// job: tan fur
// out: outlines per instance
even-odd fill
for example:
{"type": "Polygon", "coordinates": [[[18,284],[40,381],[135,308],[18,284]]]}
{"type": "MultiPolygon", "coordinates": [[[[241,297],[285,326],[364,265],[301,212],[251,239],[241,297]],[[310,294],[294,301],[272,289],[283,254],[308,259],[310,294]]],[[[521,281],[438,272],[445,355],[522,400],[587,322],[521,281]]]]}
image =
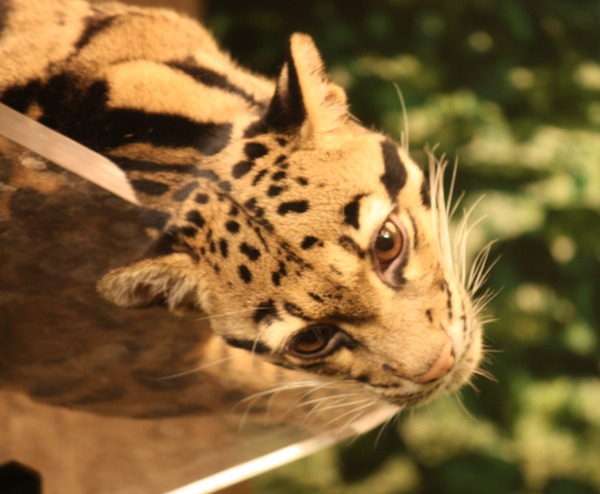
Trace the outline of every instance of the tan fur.
{"type": "Polygon", "coordinates": [[[448,265],[440,237],[448,234],[439,222],[440,210],[427,206],[425,176],[404,150],[393,145],[385,136],[362,127],[349,118],[344,90],[327,79],[318,51],[309,35],[295,34],[290,38],[288,59],[275,83],[245,71],[219,50],[208,33],[193,22],[162,10],[129,8],[114,4],[90,7],[80,2],[42,2],[35,8],[23,0],[13,0],[7,29],[0,37],[0,56],[9,62],[0,67],[0,92],[8,102],[30,99],[21,110],[41,120],[55,121],[58,130],[82,135],[78,138],[123,166],[146,210],[163,214],[169,220],[156,231],[157,240],[144,257],[109,271],[98,283],[99,294],[120,307],[144,307],[159,303],[176,312],[193,310],[210,318],[212,331],[234,345],[242,345],[268,361],[291,369],[308,370],[344,382],[355,382],[398,405],[415,405],[462,385],[479,365],[481,350],[481,328],[468,289],[448,265]],[[95,112],[94,102],[84,98],[88,91],[95,91],[106,99],[94,122],[109,122],[81,129],[69,127],[72,116],[63,108],[44,108],[44,84],[64,84],[64,79],[74,81],[64,96],[72,99],[76,115],[87,117],[82,100],[95,112]],[[346,342],[326,356],[303,358],[289,349],[297,334],[316,324],[334,327],[346,342]],[[405,246],[405,264],[396,263],[394,273],[379,271],[372,246],[377,233],[390,218],[399,223],[405,246]],[[437,364],[449,344],[452,348],[453,370],[426,383],[419,380],[437,364]],[[75,48],[87,22],[111,18],[79,48],[75,48]],[[44,25],[39,41],[59,36],[49,51],[29,34],[37,23],[44,25]],[[34,98],[22,86],[36,79],[42,87],[34,98]],[[137,114],[129,129],[119,130],[121,120],[137,114]],[[66,14],[67,24],[57,28],[55,20],[66,14]],[[197,138],[186,138],[188,129],[197,129],[197,138]],[[109,134],[111,124],[121,133],[109,134]]]}

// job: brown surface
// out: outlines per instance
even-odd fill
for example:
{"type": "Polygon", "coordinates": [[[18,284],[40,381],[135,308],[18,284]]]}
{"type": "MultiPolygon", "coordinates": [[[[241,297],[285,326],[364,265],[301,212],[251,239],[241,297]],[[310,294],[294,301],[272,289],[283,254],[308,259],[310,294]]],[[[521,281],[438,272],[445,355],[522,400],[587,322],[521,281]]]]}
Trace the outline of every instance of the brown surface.
{"type": "Polygon", "coordinates": [[[139,420],[123,418],[103,417],[36,404],[22,396],[4,393],[0,397],[0,463],[10,460],[16,460],[40,472],[43,478],[44,494],[149,494],[166,492],[220,470],[244,458],[244,439],[239,434],[236,424],[218,417],[195,417],[153,420],[139,420]]]}

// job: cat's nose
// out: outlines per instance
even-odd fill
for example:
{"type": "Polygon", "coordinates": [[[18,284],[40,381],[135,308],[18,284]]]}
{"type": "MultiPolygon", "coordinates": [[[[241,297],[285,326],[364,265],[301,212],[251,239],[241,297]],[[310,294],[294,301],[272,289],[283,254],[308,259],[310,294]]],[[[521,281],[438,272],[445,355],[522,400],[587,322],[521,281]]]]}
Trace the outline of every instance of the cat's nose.
{"type": "Polygon", "coordinates": [[[437,380],[445,376],[453,367],[455,360],[452,343],[448,340],[435,363],[431,366],[429,370],[422,374],[415,377],[414,381],[423,384],[437,380]]]}

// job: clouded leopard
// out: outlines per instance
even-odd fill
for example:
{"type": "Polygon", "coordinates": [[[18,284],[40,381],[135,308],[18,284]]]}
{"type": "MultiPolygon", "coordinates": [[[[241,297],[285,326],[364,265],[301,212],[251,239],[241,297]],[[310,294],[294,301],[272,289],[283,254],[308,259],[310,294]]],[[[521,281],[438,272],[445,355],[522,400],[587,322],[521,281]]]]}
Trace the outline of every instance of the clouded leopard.
{"type": "MultiPolygon", "coordinates": [[[[123,309],[161,305],[174,312],[192,312],[207,318],[218,340],[285,369],[310,373],[322,379],[354,384],[374,397],[401,406],[417,405],[466,383],[481,360],[481,325],[471,287],[467,286],[450,248],[440,173],[433,172],[428,180],[403,148],[384,135],[364,127],[349,115],[344,89],[328,80],[318,51],[309,35],[293,33],[279,77],[273,82],[237,66],[198,23],[166,10],[128,7],[115,3],[85,3],[78,0],[1,0],[0,97],[3,103],[108,157],[126,173],[142,206],[140,220],[153,237],[143,256],[106,272],[96,284],[100,296],[123,309]]],[[[16,200],[9,198],[3,202],[8,217],[16,200]]]]}

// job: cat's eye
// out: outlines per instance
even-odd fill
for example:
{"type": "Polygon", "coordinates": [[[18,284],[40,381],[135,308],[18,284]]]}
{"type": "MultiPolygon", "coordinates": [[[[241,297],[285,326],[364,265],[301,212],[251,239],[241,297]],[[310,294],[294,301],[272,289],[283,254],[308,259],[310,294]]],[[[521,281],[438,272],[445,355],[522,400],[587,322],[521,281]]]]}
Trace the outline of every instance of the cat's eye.
{"type": "Polygon", "coordinates": [[[387,267],[391,265],[405,250],[405,238],[404,233],[395,222],[388,218],[384,223],[377,233],[372,243],[372,254],[381,271],[385,271],[387,267]]]}
{"type": "Polygon", "coordinates": [[[343,334],[338,327],[330,324],[314,324],[300,331],[293,336],[287,345],[287,349],[290,354],[296,357],[303,358],[319,358],[327,356],[337,350],[343,341],[343,334]]]}

